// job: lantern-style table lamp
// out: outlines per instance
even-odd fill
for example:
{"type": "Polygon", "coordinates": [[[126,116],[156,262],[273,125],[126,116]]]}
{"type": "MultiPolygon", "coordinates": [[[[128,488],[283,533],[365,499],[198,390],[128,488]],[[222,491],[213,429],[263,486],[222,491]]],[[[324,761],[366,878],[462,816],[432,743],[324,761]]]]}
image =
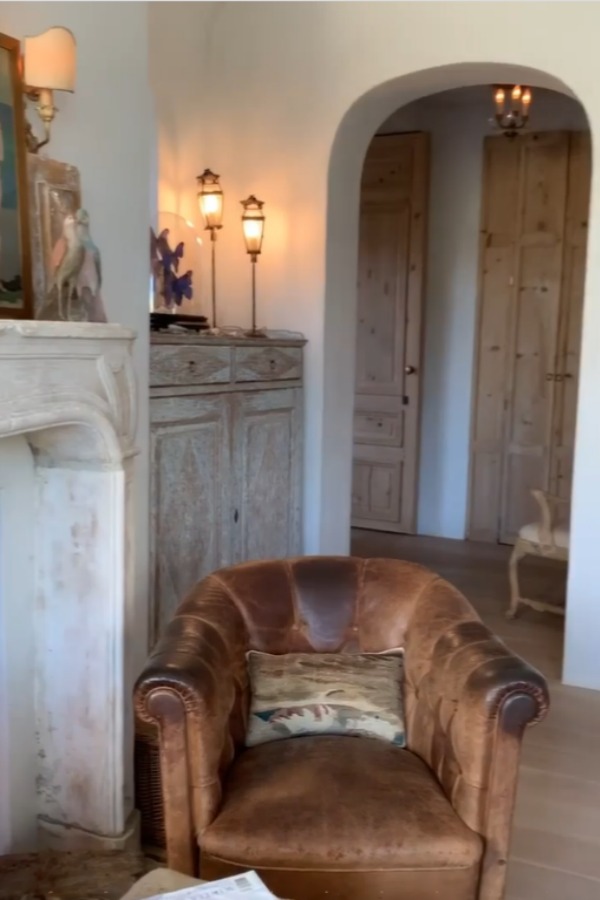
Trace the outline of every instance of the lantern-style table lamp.
{"type": "Polygon", "coordinates": [[[252,265],[252,329],[246,334],[251,337],[265,337],[264,331],[257,329],[256,322],[256,263],[261,252],[265,218],[262,211],[264,203],[251,194],[247,199],[241,202],[243,209],[242,222],[244,238],[247,252],[250,256],[252,265]]]}
{"type": "Polygon", "coordinates": [[[222,227],[224,196],[219,181],[219,176],[206,168],[202,174],[196,178],[199,187],[198,196],[199,207],[205,222],[205,229],[210,231],[211,247],[211,288],[212,310],[212,331],[217,330],[216,293],[216,266],[215,253],[217,233],[222,227]]]}

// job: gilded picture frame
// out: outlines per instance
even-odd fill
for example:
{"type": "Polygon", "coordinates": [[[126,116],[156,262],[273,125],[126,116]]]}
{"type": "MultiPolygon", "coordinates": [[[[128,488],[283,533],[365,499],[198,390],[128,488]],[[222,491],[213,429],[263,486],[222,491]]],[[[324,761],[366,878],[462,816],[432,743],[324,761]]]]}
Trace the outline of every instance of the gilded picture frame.
{"type": "Polygon", "coordinates": [[[31,269],[31,246],[30,241],[24,101],[21,84],[20,67],[20,42],[14,38],[0,33],[0,318],[32,318],[33,308],[33,293],[31,269]]]}

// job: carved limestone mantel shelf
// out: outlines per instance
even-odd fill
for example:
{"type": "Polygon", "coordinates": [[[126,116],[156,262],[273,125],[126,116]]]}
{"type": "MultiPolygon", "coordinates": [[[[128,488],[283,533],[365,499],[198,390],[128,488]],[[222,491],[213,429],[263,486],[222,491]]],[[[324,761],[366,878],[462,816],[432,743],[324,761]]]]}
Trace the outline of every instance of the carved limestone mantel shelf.
{"type": "Polygon", "coordinates": [[[131,352],[136,333],[119,325],[90,323],[0,320],[0,437],[27,432],[33,448],[63,463],[118,465],[132,453],[136,421],[135,385],[131,352]]]}
{"type": "MultiPolygon", "coordinates": [[[[31,829],[56,848],[122,847],[135,838],[132,765],[133,749],[131,694],[133,675],[125,645],[134,632],[133,597],[132,482],[135,457],[136,393],[132,354],[135,333],[123,326],[107,324],[0,320],[0,439],[23,434],[31,447],[34,463],[34,533],[26,536],[32,548],[32,569],[8,596],[0,597],[0,623],[15,621],[15,609],[22,620],[30,621],[29,654],[10,633],[6,639],[8,683],[17,691],[0,689],[0,730],[10,717],[1,705],[30,689],[37,770],[31,779],[31,829]]],[[[26,800],[10,775],[11,765],[19,771],[19,741],[9,734],[8,792],[14,823],[26,800]]],[[[10,551],[10,521],[3,530],[0,567],[10,551]]],[[[0,488],[10,486],[10,473],[0,471],[0,488]]],[[[29,840],[30,834],[21,833],[20,840],[29,840]]]]}

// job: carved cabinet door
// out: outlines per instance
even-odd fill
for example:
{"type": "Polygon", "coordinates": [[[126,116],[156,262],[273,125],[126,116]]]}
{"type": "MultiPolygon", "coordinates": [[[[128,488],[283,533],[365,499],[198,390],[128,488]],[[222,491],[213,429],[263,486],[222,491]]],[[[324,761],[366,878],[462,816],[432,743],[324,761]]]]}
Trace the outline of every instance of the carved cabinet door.
{"type": "Polygon", "coordinates": [[[211,572],[232,562],[231,531],[230,396],[199,396],[160,397],[151,401],[151,557],[152,561],[150,643],[154,643],[186,594],[199,580],[211,572]]]}
{"type": "Polygon", "coordinates": [[[234,556],[236,562],[268,558],[279,558],[296,555],[300,552],[301,437],[300,392],[294,388],[243,393],[232,395],[234,504],[233,516],[234,556]]]}

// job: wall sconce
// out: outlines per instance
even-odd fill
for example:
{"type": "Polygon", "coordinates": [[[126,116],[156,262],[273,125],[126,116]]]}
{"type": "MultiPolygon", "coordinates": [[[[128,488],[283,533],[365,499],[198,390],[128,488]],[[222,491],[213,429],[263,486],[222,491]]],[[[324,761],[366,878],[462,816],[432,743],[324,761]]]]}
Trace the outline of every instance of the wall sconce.
{"type": "Polygon", "coordinates": [[[220,176],[214,173],[209,168],[196,178],[199,187],[198,196],[198,204],[205,223],[205,230],[210,230],[211,250],[211,286],[212,308],[212,327],[213,331],[217,329],[216,296],[216,256],[215,251],[216,247],[217,231],[222,228],[224,197],[219,181],[220,176]]]}
{"type": "Polygon", "coordinates": [[[244,211],[242,217],[243,232],[247,251],[251,258],[252,268],[252,330],[246,334],[252,337],[265,337],[264,331],[258,330],[256,326],[256,264],[261,251],[264,229],[265,218],[262,211],[264,203],[251,194],[247,199],[241,202],[244,211]]]}
{"type": "Polygon", "coordinates": [[[53,91],[74,92],[76,76],[76,44],[74,36],[71,31],[63,27],[54,27],[39,35],[25,38],[23,51],[24,63],[23,79],[25,96],[38,103],[37,110],[44,125],[45,139],[39,143],[28,125],[27,143],[29,151],[35,153],[50,141],[50,127],[58,109],[54,105],[53,91]]]}
{"type": "Polygon", "coordinates": [[[526,125],[528,120],[532,98],[532,90],[528,87],[517,85],[512,86],[506,85],[497,85],[493,87],[494,95],[495,112],[494,121],[507,137],[514,138],[526,125]]]}

